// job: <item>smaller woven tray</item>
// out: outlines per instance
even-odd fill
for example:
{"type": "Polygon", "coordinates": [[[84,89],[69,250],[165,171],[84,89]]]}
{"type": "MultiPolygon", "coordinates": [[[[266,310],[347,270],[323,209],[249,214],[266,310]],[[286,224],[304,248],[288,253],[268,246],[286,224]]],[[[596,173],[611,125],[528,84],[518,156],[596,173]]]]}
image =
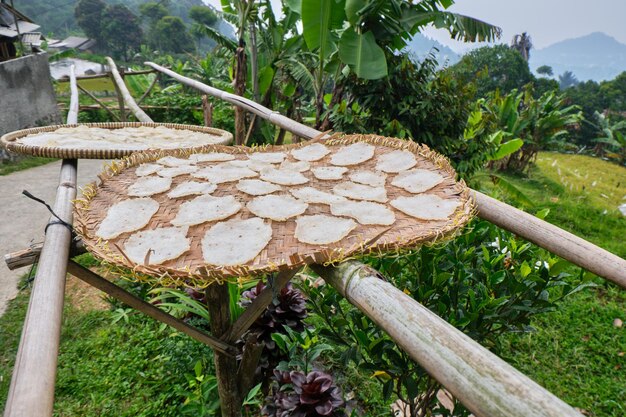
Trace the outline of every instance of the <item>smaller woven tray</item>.
{"type": "MultiPolygon", "coordinates": [[[[177,130],[204,133],[215,136],[215,141],[210,144],[219,145],[228,145],[232,143],[233,135],[225,130],[208,127],[167,123],[161,123],[117,122],[115,123],[97,123],[66,125],[57,125],[33,128],[16,131],[6,134],[0,138],[0,140],[7,150],[16,153],[40,157],[71,159],[118,159],[138,151],[155,150],[160,150],[160,147],[140,148],[135,149],[115,148],[112,142],[112,147],[103,149],[99,148],[93,149],[82,147],[40,146],[22,144],[19,140],[27,136],[42,133],[53,132],[61,128],[69,128],[83,126],[105,129],[118,129],[144,127],[164,127],[177,130]]],[[[183,148],[191,150],[207,146],[206,144],[183,148]]]]}
{"type": "MultiPolygon", "coordinates": [[[[138,273],[136,278],[141,279],[148,275],[162,284],[204,286],[232,277],[241,277],[301,267],[307,264],[337,262],[359,254],[394,252],[440,241],[454,235],[474,215],[474,203],[464,182],[455,180],[456,175],[448,160],[425,146],[409,141],[370,135],[336,135],[332,138],[321,142],[335,152],[342,147],[360,141],[376,146],[374,158],[349,169],[354,170],[373,169],[379,156],[399,149],[413,152],[419,164],[415,167],[437,172],[444,177],[444,181],[427,192],[445,199],[456,199],[459,203],[458,208],[445,220],[420,220],[393,208],[396,220],[392,226],[366,226],[361,224],[342,240],[328,245],[313,245],[300,242],[294,236],[295,218],[280,222],[266,220],[272,227],[272,240],[253,261],[237,266],[218,266],[205,264],[200,243],[207,230],[218,222],[209,222],[190,227],[187,236],[192,239],[191,249],[177,259],[158,265],[133,264],[124,254],[122,250],[132,231],[105,242],[94,235],[112,205],[128,198],[127,189],[136,180],[135,167],[141,164],[154,161],[166,155],[186,158],[190,151],[134,153],[131,157],[115,163],[100,177],[102,181],[98,186],[94,184],[83,191],[85,198],[76,202],[75,227],[89,251],[109,263],[129,268],[138,273]]],[[[165,192],[151,196],[161,205],[144,230],[169,226],[182,202],[191,200],[194,196],[171,200],[165,192]]],[[[305,143],[276,147],[271,146],[258,148],[210,146],[203,149],[202,153],[219,152],[232,154],[238,159],[247,159],[248,154],[256,152],[287,152],[312,143],[305,143]]],[[[245,208],[230,218],[246,219],[254,216],[244,205],[254,197],[238,192],[235,182],[221,183],[212,195],[219,196],[233,195],[245,208]]],[[[317,180],[310,171],[303,174],[311,180],[307,185],[330,193],[338,181],[317,180]]],[[[389,200],[414,194],[389,184],[394,174],[390,174],[386,188],[389,200]]],[[[304,215],[319,214],[331,214],[328,205],[310,204],[304,215]]],[[[312,166],[328,165],[331,154],[316,162],[311,162],[312,166]]],[[[188,174],[175,177],[172,187],[189,179],[188,174]]],[[[283,186],[285,195],[287,189],[302,186],[283,186]]]]}

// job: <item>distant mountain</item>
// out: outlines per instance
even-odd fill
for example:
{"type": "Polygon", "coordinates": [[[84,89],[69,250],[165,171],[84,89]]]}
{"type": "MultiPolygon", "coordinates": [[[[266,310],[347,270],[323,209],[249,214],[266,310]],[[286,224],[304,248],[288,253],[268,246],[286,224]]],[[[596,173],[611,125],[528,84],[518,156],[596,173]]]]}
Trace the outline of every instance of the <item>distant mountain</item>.
{"type": "Polygon", "coordinates": [[[534,72],[539,66],[546,65],[551,66],[555,77],[567,71],[572,71],[580,81],[591,80],[599,81],[612,79],[626,69],[626,46],[615,39],[603,33],[595,32],[583,37],[565,40],[539,50],[531,50],[530,67],[534,72]]]}
{"type": "Polygon", "coordinates": [[[460,60],[460,56],[450,48],[418,32],[407,45],[406,50],[416,56],[420,60],[422,60],[432,51],[436,56],[440,66],[450,66],[456,63],[460,60]],[[437,53],[433,48],[439,49],[437,53]]]}

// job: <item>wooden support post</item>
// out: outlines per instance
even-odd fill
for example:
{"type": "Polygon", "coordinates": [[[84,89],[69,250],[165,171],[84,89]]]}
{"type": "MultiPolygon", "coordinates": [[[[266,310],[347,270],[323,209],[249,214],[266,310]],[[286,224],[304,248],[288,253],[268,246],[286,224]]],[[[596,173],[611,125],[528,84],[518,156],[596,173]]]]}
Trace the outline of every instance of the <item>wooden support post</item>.
{"type": "Polygon", "coordinates": [[[68,112],[67,117],[67,124],[74,124],[78,123],[79,100],[76,77],[75,74],[75,66],[71,64],[70,71],[70,93],[71,91],[70,99],[70,103],[68,112]]]}
{"type": "Polygon", "coordinates": [[[377,271],[366,265],[353,261],[347,261],[336,267],[313,265],[312,269],[322,277],[349,301],[387,332],[392,339],[420,365],[478,417],[555,417],[572,416],[583,417],[580,413],[549,392],[401,291],[381,278],[377,271]]]}
{"type": "Polygon", "coordinates": [[[121,121],[121,120],[120,116],[116,115],[112,110],[96,97],[90,92],[78,84],[78,89],[87,95],[93,100],[102,108],[107,111],[112,118],[117,121],[121,121]]]}
{"type": "Polygon", "coordinates": [[[232,343],[241,338],[243,335],[263,312],[272,301],[274,296],[274,292],[279,292],[300,269],[290,270],[279,272],[271,285],[267,285],[265,289],[259,293],[238,319],[230,328],[225,339],[227,342],[232,343]]]}
{"type": "MultiPolygon", "coordinates": [[[[559,255],[573,263],[588,270],[625,288],[626,261],[598,247],[533,216],[527,215],[517,215],[522,212],[506,204],[474,191],[479,216],[540,246],[559,255]],[[568,235],[568,240],[577,241],[564,247],[561,238],[568,235]],[[611,267],[602,267],[602,263],[609,260],[611,267]],[[594,259],[599,252],[603,254],[599,260],[594,259]],[[545,233],[547,229],[559,233],[545,233]]],[[[323,133],[317,130],[299,123],[248,99],[214,88],[192,79],[180,75],[159,65],[147,61],[145,64],[163,73],[192,88],[234,104],[267,120],[297,136],[309,139],[320,137],[323,133]]]]}
{"type": "MultiPolygon", "coordinates": [[[[124,101],[123,97],[118,85],[112,72],[110,76],[114,86],[116,92],[118,103],[120,114],[118,119],[122,122],[127,122],[124,101]]],[[[123,70],[120,76],[123,81],[123,70]]]]}
{"type": "MultiPolygon", "coordinates": [[[[51,416],[53,411],[54,391],[64,297],[65,280],[70,247],[71,233],[69,228],[59,222],[49,225],[33,287],[16,359],[4,414],[5,417],[51,416]]],[[[72,201],[76,198],[77,160],[64,160],[61,169],[59,185],[53,210],[64,221],[72,225],[73,209],[72,201]]],[[[52,216],[51,222],[58,220],[52,216]]]]}
{"type": "Polygon", "coordinates": [[[204,123],[206,127],[212,127],[213,108],[213,104],[208,100],[208,96],[205,94],[203,95],[202,96],[202,105],[203,111],[204,123]]]}
{"type": "Polygon", "coordinates": [[[133,295],[91,271],[70,260],[68,267],[68,272],[78,278],[90,285],[121,301],[131,307],[151,317],[172,327],[198,341],[211,347],[216,351],[231,357],[235,357],[237,350],[234,346],[230,345],[187,324],[183,321],[174,317],[169,314],[133,295]]]}
{"type": "Polygon", "coordinates": [[[140,122],[149,123],[153,122],[151,118],[139,107],[132,97],[124,82],[124,73],[123,69],[119,72],[114,61],[110,57],[106,57],[107,62],[110,67],[111,72],[118,96],[118,102],[121,94],[122,99],[120,102],[120,109],[123,109],[124,102],[140,122]]]}
{"type": "MultiPolygon", "coordinates": [[[[237,375],[238,368],[236,359],[216,352],[214,356],[215,367],[222,414],[222,417],[241,417],[241,411],[243,399],[242,393],[239,390],[237,375]]],[[[230,298],[227,284],[212,284],[205,290],[207,303],[209,311],[211,332],[214,336],[222,338],[227,335],[231,323],[229,303],[230,298]]]]}

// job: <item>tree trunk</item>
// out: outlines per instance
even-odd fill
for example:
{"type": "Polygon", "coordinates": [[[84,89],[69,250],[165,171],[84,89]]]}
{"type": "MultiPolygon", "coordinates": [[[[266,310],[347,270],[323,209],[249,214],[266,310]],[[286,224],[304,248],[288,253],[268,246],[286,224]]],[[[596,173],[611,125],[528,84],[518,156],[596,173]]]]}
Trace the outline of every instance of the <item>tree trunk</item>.
{"type": "MultiPolygon", "coordinates": [[[[340,103],[343,97],[344,85],[345,85],[342,81],[335,84],[333,89],[332,98],[329,106],[329,110],[333,108],[336,105],[340,103]]],[[[332,123],[330,119],[330,112],[326,114],[326,115],[320,126],[319,130],[325,131],[329,130],[333,128],[332,123]]]]}
{"type": "MultiPolygon", "coordinates": [[[[239,42],[239,46],[236,51],[235,82],[235,94],[241,96],[245,96],[247,69],[247,62],[244,42],[242,37],[239,42]]],[[[237,106],[235,109],[235,143],[241,146],[244,142],[246,133],[245,122],[245,114],[244,110],[237,106]]]]}
{"type": "MultiPolygon", "coordinates": [[[[214,358],[221,407],[222,417],[241,417],[241,411],[243,399],[238,387],[237,374],[238,365],[236,359],[219,353],[215,351],[214,358]]],[[[221,338],[226,334],[231,324],[229,301],[228,284],[213,284],[206,288],[206,297],[210,318],[210,325],[213,336],[221,338]]]]}

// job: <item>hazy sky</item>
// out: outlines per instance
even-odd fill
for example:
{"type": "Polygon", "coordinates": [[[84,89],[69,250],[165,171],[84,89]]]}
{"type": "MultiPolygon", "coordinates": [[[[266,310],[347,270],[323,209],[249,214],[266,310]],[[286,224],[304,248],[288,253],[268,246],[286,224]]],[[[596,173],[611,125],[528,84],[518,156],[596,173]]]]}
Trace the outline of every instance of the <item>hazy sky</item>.
{"type": "MultiPolygon", "coordinates": [[[[499,26],[504,30],[500,42],[510,43],[511,38],[516,34],[526,31],[531,35],[535,48],[539,49],[564,39],[583,36],[593,32],[604,32],[621,42],[626,44],[626,0],[471,0],[456,0],[456,4],[452,6],[450,10],[477,18],[499,26]]],[[[468,49],[468,44],[450,40],[447,32],[430,28],[424,33],[457,50],[462,51],[468,49]]],[[[203,0],[207,3],[212,4],[219,8],[220,0],[203,0]]],[[[280,0],[271,0],[276,10],[280,10],[280,0]]]]}

